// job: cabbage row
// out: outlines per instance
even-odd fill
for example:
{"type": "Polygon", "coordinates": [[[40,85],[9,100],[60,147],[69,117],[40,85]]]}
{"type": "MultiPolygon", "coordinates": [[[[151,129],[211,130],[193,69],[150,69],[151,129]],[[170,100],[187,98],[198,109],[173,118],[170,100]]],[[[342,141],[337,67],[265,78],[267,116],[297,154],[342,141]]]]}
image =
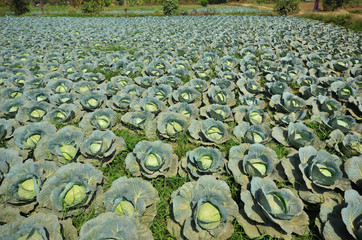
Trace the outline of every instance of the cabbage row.
{"type": "Polygon", "coordinates": [[[361,239],[362,117],[362,78],[361,37],[359,33],[306,19],[271,17],[214,16],[206,17],[90,18],[86,20],[78,18],[0,18],[0,135],[2,147],[0,151],[0,236],[9,239],[153,239],[150,228],[157,213],[160,195],[151,183],[152,179],[180,176],[189,179],[168,198],[170,213],[167,220],[167,231],[177,239],[229,239],[235,230],[233,224],[236,220],[250,239],[266,234],[278,238],[290,239],[295,235],[307,235],[312,220],[323,239],[361,239]],[[125,151],[121,163],[133,177],[122,176],[110,183],[102,171],[125,151]],[[146,137],[131,150],[127,149],[127,140],[114,133],[125,129],[146,137]],[[96,216],[84,223],[79,232],[73,225],[72,218],[82,214],[96,216]],[[175,147],[184,137],[193,148],[181,156],[176,154],[175,147]],[[317,217],[307,215],[308,208],[319,205],[317,217]],[[233,196],[229,184],[231,180],[238,189],[238,194],[233,196]]]}

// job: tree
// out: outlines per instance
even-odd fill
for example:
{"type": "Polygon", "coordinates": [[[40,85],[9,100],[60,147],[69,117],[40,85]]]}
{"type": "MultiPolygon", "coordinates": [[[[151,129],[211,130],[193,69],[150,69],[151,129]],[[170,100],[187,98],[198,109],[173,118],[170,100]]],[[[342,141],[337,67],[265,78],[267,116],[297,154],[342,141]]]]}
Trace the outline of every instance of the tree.
{"type": "Polygon", "coordinates": [[[81,8],[83,12],[88,13],[98,13],[103,10],[104,5],[104,1],[102,0],[84,0],[81,8]]]}
{"type": "Polygon", "coordinates": [[[313,11],[319,11],[319,0],[315,0],[314,8],[313,11]]]}
{"type": "Polygon", "coordinates": [[[25,13],[30,11],[28,7],[29,3],[29,0],[11,0],[10,3],[10,10],[14,12],[15,15],[21,15],[25,13]]]}

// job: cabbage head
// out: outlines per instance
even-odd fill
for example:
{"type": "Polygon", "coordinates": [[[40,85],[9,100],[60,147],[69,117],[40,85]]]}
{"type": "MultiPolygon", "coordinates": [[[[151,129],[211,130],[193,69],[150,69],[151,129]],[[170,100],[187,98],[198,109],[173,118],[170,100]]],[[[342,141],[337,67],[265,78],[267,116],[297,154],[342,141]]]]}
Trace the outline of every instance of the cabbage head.
{"type": "Polygon", "coordinates": [[[226,173],[225,168],[226,161],[225,157],[225,153],[221,152],[216,148],[212,148],[200,147],[193,150],[187,152],[185,157],[181,159],[179,170],[179,174],[182,176],[189,176],[191,179],[196,180],[200,177],[204,175],[214,175],[217,179],[221,179],[225,178],[226,173]]]}
{"type": "Polygon", "coordinates": [[[84,162],[90,162],[94,165],[102,165],[103,168],[108,164],[113,161],[117,154],[126,148],[126,144],[122,137],[116,137],[112,131],[108,130],[103,131],[95,130],[84,140],[80,147],[80,151],[83,157],[79,157],[79,161],[84,162]]]}
{"type": "Polygon", "coordinates": [[[177,175],[178,157],[174,153],[171,145],[164,143],[158,140],[154,142],[144,141],[139,142],[135,147],[132,152],[128,154],[125,160],[126,167],[130,172],[133,176],[142,176],[148,179],[152,179],[161,176],[171,177],[177,175]]]}
{"type": "Polygon", "coordinates": [[[76,216],[85,211],[88,211],[91,204],[97,194],[100,194],[101,189],[100,184],[102,184],[103,178],[103,174],[89,163],[85,164],[75,163],[70,163],[61,167],[49,178],[45,182],[37,197],[37,201],[39,202],[39,207],[50,210],[55,214],[60,217],[76,216]]]}
{"type": "Polygon", "coordinates": [[[154,114],[151,114],[153,113],[142,111],[144,112],[128,112],[121,117],[121,121],[130,128],[133,129],[139,129],[143,130],[154,118],[154,114]]]}
{"type": "Polygon", "coordinates": [[[257,143],[264,144],[270,141],[271,139],[270,134],[271,136],[271,131],[269,127],[266,125],[251,125],[247,122],[242,122],[241,124],[236,126],[233,130],[234,135],[239,141],[249,143],[257,143]]]}
{"type": "Polygon", "coordinates": [[[274,118],[278,121],[282,123],[287,124],[291,122],[301,121],[306,115],[307,111],[306,110],[306,105],[304,100],[288,92],[284,92],[283,95],[273,95],[269,103],[270,107],[274,108],[278,111],[274,114],[274,118]]]}
{"type": "Polygon", "coordinates": [[[201,93],[194,88],[190,86],[182,86],[180,87],[172,93],[172,101],[170,101],[170,105],[173,104],[180,102],[185,102],[190,104],[194,104],[197,108],[198,107],[202,104],[202,97],[201,93]]]}
{"type": "Polygon", "coordinates": [[[342,162],[340,158],[327,152],[324,150],[317,150],[311,146],[307,146],[299,149],[299,152],[293,152],[285,159],[281,163],[284,169],[284,171],[288,179],[298,191],[300,197],[304,200],[311,203],[317,203],[324,202],[325,199],[336,198],[337,193],[334,190],[338,188],[344,191],[351,188],[350,182],[344,175],[342,171],[342,162]]]}
{"type": "Polygon", "coordinates": [[[78,128],[71,126],[66,126],[58,131],[55,135],[44,137],[37,145],[34,152],[34,156],[36,160],[48,160],[55,161],[59,165],[63,165],[76,160],[78,158],[80,145],[82,144],[84,137],[84,133],[78,128]]]}
{"type": "Polygon", "coordinates": [[[303,210],[304,205],[302,200],[297,197],[290,189],[284,188],[279,189],[271,178],[264,178],[254,177],[250,183],[250,190],[243,190],[240,195],[240,198],[243,204],[243,208],[241,210],[241,216],[238,220],[240,225],[242,225],[245,232],[250,238],[255,238],[261,235],[266,234],[272,237],[287,239],[292,239],[292,233],[303,235],[309,231],[308,227],[309,221],[308,215],[303,210]]]}
{"type": "Polygon", "coordinates": [[[227,183],[221,180],[217,180],[214,176],[206,175],[207,176],[202,176],[195,182],[187,182],[172,194],[171,198],[171,218],[167,220],[167,230],[177,239],[215,239],[226,240],[231,236],[234,230],[233,226],[231,222],[238,216],[238,206],[235,201],[231,198],[231,193],[227,183]]]}
{"type": "Polygon", "coordinates": [[[44,118],[44,120],[55,123],[61,123],[63,124],[72,122],[73,123],[79,122],[80,117],[81,119],[84,114],[85,113],[79,109],[78,105],[65,103],[50,111],[44,118]]]}
{"type": "Polygon", "coordinates": [[[250,181],[253,177],[258,177],[263,178],[268,177],[273,179],[278,176],[276,169],[276,165],[280,162],[274,150],[271,149],[260,144],[253,144],[243,143],[243,144],[236,146],[231,147],[229,153],[228,169],[229,169],[234,177],[235,181],[242,186],[242,189],[245,189],[250,181]]]}
{"type": "Polygon", "coordinates": [[[127,111],[129,108],[131,103],[135,98],[135,96],[133,95],[123,93],[119,93],[119,94],[112,96],[112,98],[111,99],[107,101],[107,107],[112,109],[117,112],[123,111],[127,111]]]}
{"type": "Polygon", "coordinates": [[[154,114],[158,114],[160,112],[164,112],[168,110],[165,103],[157,98],[155,97],[151,97],[145,96],[147,97],[135,99],[131,102],[130,107],[131,110],[134,111],[144,111],[149,112],[154,114]]]}
{"type": "Polygon", "coordinates": [[[52,107],[53,106],[46,102],[42,102],[31,101],[27,102],[21,107],[16,115],[16,121],[17,119],[20,123],[33,122],[38,122],[42,121],[45,115],[50,111],[52,107]]]}
{"type": "Polygon", "coordinates": [[[97,91],[89,91],[81,95],[80,96],[80,103],[85,111],[93,111],[100,108],[104,107],[106,98],[106,95],[103,93],[105,92],[97,91]]]}
{"type": "Polygon", "coordinates": [[[230,107],[226,105],[213,104],[211,105],[205,106],[200,109],[200,115],[205,118],[212,118],[219,121],[232,121],[233,119],[232,113],[230,107]]]}
{"type": "Polygon", "coordinates": [[[206,93],[203,94],[203,100],[205,105],[214,104],[226,105],[230,107],[235,105],[236,103],[235,94],[228,88],[221,89],[219,86],[215,86],[210,88],[209,89],[206,93]]]}
{"type": "Polygon", "coordinates": [[[273,138],[277,140],[277,141],[285,146],[291,146],[297,149],[304,146],[313,145],[313,144],[320,148],[322,148],[322,146],[318,146],[317,144],[317,140],[314,134],[312,129],[307,128],[303,123],[290,123],[287,129],[278,127],[274,127],[272,130],[272,134],[273,138]]]}
{"type": "Polygon", "coordinates": [[[188,119],[194,119],[198,117],[199,115],[199,110],[195,105],[186,103],[187,102],[183,102],[175,104],[174,104],[169,107],[169,111],[182,114],[183,115],[188,119]]]}
{"type": "Polygon", "coordinates": [[[112,186],[104,194],[104,203],[107,212],[113,212],[119,215],[124,215],[130,218],[136,218],[140,223],[144,224],[148,227],[150,227],[157,212],[157,203],[160,201],[157,190],[148,182],[144,180],[138,178],[134,178],[120,177],[112,183],[112,186]]]}
{"type": "Polygon", "coordinates": [[[357,132],[351,133],[345,135],[338,129],[337,129],[330,133],[329,138],[326,142],[328,146],[328,147],[333,148],[338,152],[343,155],[347,157],[358,156],[362,154],[362,139],[361,135],[357,132]]]}
{"type": "Polygon", "coordinates": [[[95,129],[100,130],[112,129],[117,123],[117,114],[112,109],[106,108],[102,108],[104,109],[98,109],[93,112],[87,113],[83,116],[82,120],[79,123],[79,127],[84,130],[84,132],[89,134],[90,133],[95,129]]]}
{"type": "Polygon", "coordinates": [[[49,178],[58,168],[54,162],[45,161],[41,161],[33,162],[32,160],[28,160],[24,163],[20,163],[15,165],[11,167],[2,184],[0,188],[0,194],[7,204],[11,205],[19,209],[22,213],[27,213],[33,210],[35,205],[37,204],[35,200],[39,193],[45,180],[49,178]]]}
{"type": "Polygon", "coordinates": [[[150,137],[158,135],[164,138],[170,139],[174,139],[178,137],[181,133],[185,132],[188,126],[189,121],[188,120],[184,115],[180,113],[168,112],[163,112],[158,115],[157,119],[153,122],[149,122],[149,123],[146,130],[146,136],[150,137]]]}
{"type": "Polygon", "coordinates": [[[210,144],[208,145],[219,144],[224,143],[230,139],[229,127],[225,124],[219,121],[214,120],[213,118],[210,118],[203,121],[193,120],[191,120],[190,127],[189,125],[188,131],[192,138],[194,138],[194,139],[202,142],[202,144],[210,144]]]}
{"type": "Polygon", "coordinates": [[[233,111],[235,115],[235,120],[238,124],[242,124],[243,122],[247,122],[253,125],[266,125],[270,123],[270,119],[268,114],[258,107],[252,106],[247,106],[243,105],[234,108],[233,111]]]}
{"type": "Polygon", "coordinates": [[[15,147],[19,148],[23,150],[34,150],[41,139],[45,137],[49,137],[54,135],[56,131],[56,127],[48,122],[44,121],[42,122],[30,123],[27,125],[22,126],[18,128],[14,131],[14,142],[15,144],[11,141],[10,140],[9,145],[14,145],[13,147],[15,147]]]}

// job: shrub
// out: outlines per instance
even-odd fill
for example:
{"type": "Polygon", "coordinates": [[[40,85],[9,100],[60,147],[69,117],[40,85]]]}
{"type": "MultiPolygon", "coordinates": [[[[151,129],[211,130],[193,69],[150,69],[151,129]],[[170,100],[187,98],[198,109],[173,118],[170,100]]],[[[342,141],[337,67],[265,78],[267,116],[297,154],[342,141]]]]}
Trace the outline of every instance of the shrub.
{"type": "Polygon", "coordinates": [[[100,0],[84,0],[81,8],[83,13],[97,13],[101,11],[102,11],[104,5],[104,1],[100,0]]]}
{"type": "Polygon", "coordinates": [[[11,0],[10,3],[10,10],[14,12],[15,15],[21,15],[25,13],[30,11],[28,7],[29,3],[29,1],[27,0],[11,0]]]}
{"type": "Polygon", "coordinates": [[[350,1],[346,0],[323,0],[323,9],[329,11],[333,11],[341,7],[348,2],[350,1]]]}
{"type": "Polygon", "coordinates": [[[107,8],[108,7],[112,4],[112,0],[104,0],[104,4],[107,8]]]}
{"type": "Polygon", "coordinates": [[[200,0],[200,5],[204,7],[207,7],[208,3],[208,0],[200,0]]]}
{"type": "Polygon", "coordinates": [[[176,15],[178,11],[179,6],[178,4],[178,0],[165,0],[163,3],[163,10],[164,14],[169,16],[174,15],[176,15]]]}
{"type": "Polygon", "coordinates": [[[274,11],[278,13],[279,15],[284,16],[285,16],[291,13],[296,12],[299,10],[299,4],[300,4],[299,0],[278,0],[275,6],[274,11]]]}

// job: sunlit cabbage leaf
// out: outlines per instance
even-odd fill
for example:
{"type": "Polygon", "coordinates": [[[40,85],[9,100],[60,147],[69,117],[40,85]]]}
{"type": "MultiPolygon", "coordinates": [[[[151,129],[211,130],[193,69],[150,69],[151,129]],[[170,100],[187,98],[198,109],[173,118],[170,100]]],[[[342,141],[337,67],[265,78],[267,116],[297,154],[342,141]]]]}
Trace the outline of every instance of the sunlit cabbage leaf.
{"type": "Polygon", "coordinates": [[[79,234],[79,240],[98,239],[136,239],[153,240],[152,232],[146,226],[139,222],[135,219],[131,219],[127,216],[118,216],[116,213],[108,212],[100,215],[86,222],[82,227],[79,234]]]}

